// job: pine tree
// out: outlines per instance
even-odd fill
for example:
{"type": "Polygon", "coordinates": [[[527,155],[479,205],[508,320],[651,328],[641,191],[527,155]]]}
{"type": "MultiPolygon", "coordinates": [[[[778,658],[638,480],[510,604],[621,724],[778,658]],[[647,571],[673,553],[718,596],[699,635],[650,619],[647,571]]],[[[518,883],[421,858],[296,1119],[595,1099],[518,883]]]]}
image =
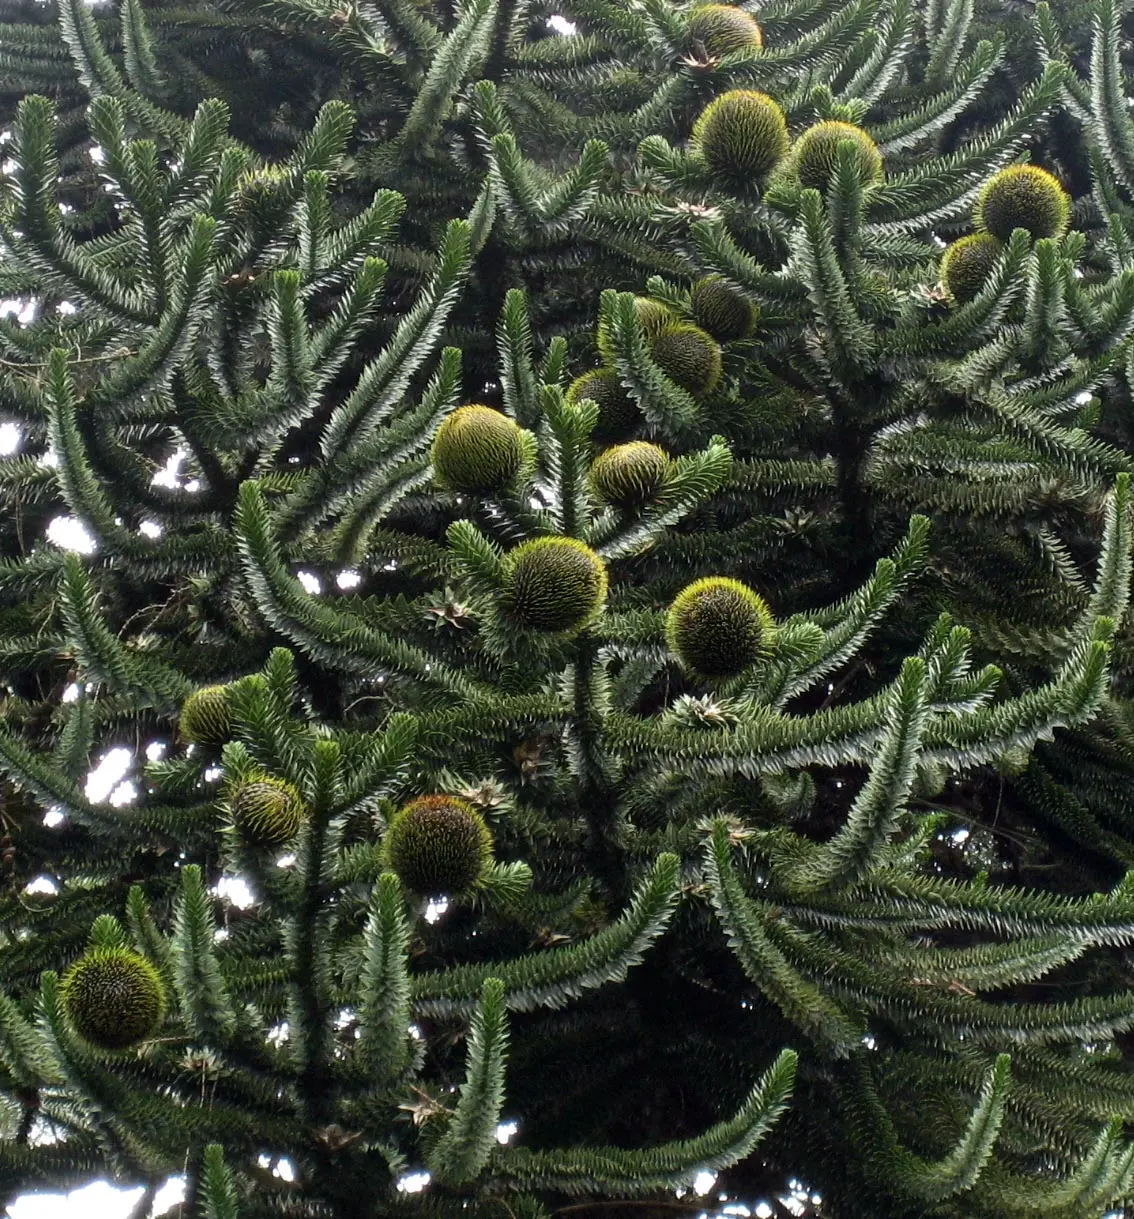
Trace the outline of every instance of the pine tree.
{"type": "Polygon", "coordinates": [[[1122,1137],[1134,1094],[1120,1039],[1134,1019],[1125,953],[1134,925],[1121,778],[1129,766],[1125,660],[1131,526],[1124,383],[1134,313],[1129,148],[1113,7],[1099,3],[1090,65],[1066,63],[1063,32],[1045,7],[1030,26],[1036,74],[1013,67],[981,110],[1005,48],[976,38],[969,4],[789,4],[753,15],[725,7],[570,3],[577,38],[555,36],[539,7],[481,2],[456,10],[411,7],[143,11],[11,10],[0,51],[18,81],[0,228],[4,290],[37,301],[35,319],[0,330],[0,406],[23,428],[24,450],[0,469],[6,501],[0,759],[19,826],[14,882],[0,902],[0,1087],[9,1137],[0,1147],[4,1196],[101,1172],[150,1187],[187,1167],[189,1216],[456,1214],[470,1207],[535,1216],[682,1197],[707,1172],[734,1198],[755,1199],[807,1180],[828,1216],[1098,1215],[1134,1196],[1134,1148],[1122,1137]],[[1010,831],[1042,815],[1037,841],[1068,856],[1052,879],[1032,846],[1010,872],[987,838],[949,856],[958,826],[993,819],[1007,789],[1010,831]],[[165,756],[135,762],[136,801],[96,801],[82,783],[97,750],[158,740],[165,756]],[[1044,124],[1057,109],[1084,128],[1095,196],[1066,200],[1066,170],[1044,124]],[[47,521],[64,510],[93,538],[86,558],[44,543],[47,521]],[[187,468],[170,487],[151,481],[176,444],[187,468]],[[985,230],[984,260],[939,247],[985,230]],[[218,882],[244,876],[256,900],[238,909],[218,882]],[[261,1168],[263,1155],[291,1161],[291,1182],[261,1168]],[[1090,817],[1109,819],[1093,857],[1090,817]],[[39,871],[55,891],[19,891],[39,871]]]}

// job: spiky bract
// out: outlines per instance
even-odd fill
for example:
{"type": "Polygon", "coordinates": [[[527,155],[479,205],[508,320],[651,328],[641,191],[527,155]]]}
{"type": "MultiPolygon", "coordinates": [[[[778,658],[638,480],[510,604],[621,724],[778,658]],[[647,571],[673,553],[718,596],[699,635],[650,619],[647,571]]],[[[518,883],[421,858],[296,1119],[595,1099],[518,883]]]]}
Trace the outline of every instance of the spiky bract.
{"type": "Polygon", "coordinates": [[[721,349],[715,339],[699,327],[690,323],[681,323],[664,330],[654,341],[650,349],[653,359],[672,381],[696,396],[707,394],[717,385],[721,374],[721,349]]]}
{"type": "Polygon", "coordinates": [[[793,161],[795,172],[802,186],[825,192],[837,170],[839,145],[845,141],[853,142],[859,181],[864,185],[879,181],[883,175],[883,160],[875,141],[861,128],[849,123],[835,120],[828,120],[813,125],[800,136],[793,150],[793,161]]]}
{"type": "MultiPolygon", "coordinates": [[[[677,317],[665,303],[637,295],[634,299],[635,310],[645,338],[648,343],[668,326],[676,321],[677,317]]],[[[600,321],[596,336],[597,346],[604,360],[612,363],[614,356],[612,341],[607,327],[600,321]]]]}
{"type": "Polygon", "coordinates": [[[74,1028],[88,1043],[105,1050],[124,1050],[152,1037],[163,1022],[166,1008],[165,987],[157,970],[147,958],[132,950],[104,946],[91,949],[70,967],[62,981],[60,994],[64,1008],[74,1028]]]}
{"type": "Polygon", "coordinates": [[[540,632],[561,633],[577,631],[591,621],[602,608],[607,593],[607,573],[602,559],[583,543],[574,538],[540,537],[522,544],[506,556],[505,611],[520,626],[540,632]]]}
{"type": "Polygon", "coordinates": [[[702,278],[693,285],[690,299],[692,312],[697,325],[717,340],[724,343],[747,337],[753,331],[758,315],[758,309],[753,303],[730,287],[721,277],[715,275],[702,278]]]}
{"type": "Polygon", "coordinates": [[[294,837],[302,824],[306,810],[300,794],[292,784],[272,776],[266,775],[236,783],[229,795],[229,805],[234,823],[245,841],[254,845],[271,845],[285,842],[294,837]]]}
{"type": "Polygon", "coordinates": [[[767,94],[746,90],[734,90],[723,94],[708,105],[697,119],[692,132],[692,145],[696,154],[712,174],[730,182],[745,184],[765,176],[787,155],[790,142],[785,117],[779,105],[767,94]]]}
{"type": "Polygon", "coordinates": [[[493,850],[492,836],[480,814],[465,800],[447,794],[416,798],[399,810],[390,823],[383,845],[385,862],[407,889],[424,896],[459,895],[468,891],[491,865],[493,850]]]}
{"type": "Polygon", "coordinates": [[[1016,228],[1026,229],[1034,240],[1059,236],[1065,231],[1070,220],[1071,206],[1070,198],[1058,180],[1046,170],[1033,165],[1012,165],[998,172],[982,188],[975,211],[977,227],[1006,242],[1016,228]]]}
{"type": "Polygon", "coordinates": [[[775,622],[770,610],[761,597],[745,584],[727,577],[708,577],[694,582],[681,591],[673,602],[667,615],[666,634],[669,648],[692,673],[708,678],[724,678],[738,675],[768,653],[775,634],[775,622]]]}
{"type": "Polygon", "coordinates": [[[521,467],[524,451],[521,430],[516,423],[498,411],[486,406],[473,404],[457,408],[440,426],[433,441],[432,460],[437,481],[446,488],[471,494],[483,494],[499,491],[513,479],[521,467]]]}
{"type": "Polygon", "coordinates": [[[590,475],[592,488],[599,499],[625,509],[630,509],[644,504],[655,496],[665,480],[669,467],[669,457],[658,445],[642,441],[636,441],[607,449],[598,456],[592,466],[590,475]]]}
{"type": "Polygon", "coordinates": [[[762,31],[754,18],[742,9],[726,4],[703,4],[694,8],[688,18],[686,28],[690,45],[703,47],[710,56],[719,57],[746,50],[760,49],[763,45],[762,31]]]}
{"type": "Polygon", "coordinates": [[[231,733],[231,715],[228,686],[212,685],[196,690],[186,698],[181,708],[178,724],[179,734],[185,742],[218,746],[227,741],[231,733]]]}
{"type": "Polygon", "coordinates": [[[586,399],[594,401],[599,409],[598,421],[592,433],[592,439],[601,443],[611,443],[627,439],[643,424],[644,418],[637,404],[621,384],[617,372],[609,368],[601,368],[586,372],[571,382],[566,392],[566,401],[573,403],[586,399]]]}
{"type": "Polygon", "coordinates": [[[955,301],[963,304],[973,299],[984,287],[1003,250],[1002,243],[990,233],[978,233],[965,236],[952,243],[943,254],[940,268],[941,280],[955,301]]]}

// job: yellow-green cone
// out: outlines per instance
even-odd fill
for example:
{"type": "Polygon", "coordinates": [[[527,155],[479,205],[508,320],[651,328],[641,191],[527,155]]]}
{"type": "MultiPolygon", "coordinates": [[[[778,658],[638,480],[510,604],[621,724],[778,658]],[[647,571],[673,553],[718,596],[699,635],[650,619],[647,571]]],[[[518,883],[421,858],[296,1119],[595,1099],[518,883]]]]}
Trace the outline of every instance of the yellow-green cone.
{"type": "MultiPolygon", "coordinates": [[[[637,296],[634,300],[634,306],[647,343],[678,319],[671,309],[662,302],[647,297],[637,296]]],[[[613,361],[614,356],[611,338],[606,326],[600,322],[596,336],[596,342],[602,358],[609,363],[613,361]]]]}
{"type": "Polygon", "coordinates": [[[424,896],[458,895],[468,891],[492,864],[493,839],[482,817],[467,801],[452,796],[438,795],[418,798],[406,805],[395,815],[387,831],[383,846],[385,861],[407,889],[424,896]]]}
{"type": "Polygon", "coordinates": [[[231,736],[231,714],[229,700],[229,688],[224,685],[210,685],[195,691],[186,698],[181,708],[178,725],[180,737],[186,742],[210,745],[224,744],[231,736]]]}
{"type": "Polygon", "coordinates": [[[680,323],[662,332],[651,346],[651,357],[673,382],[695,396],[707,394],[718,384],[721,373],[721,350],[716,340],[699,327],[689,323],[680,323]]]}
{"type": "Polygon", "coordinates": [[[969,234],[952,243],[943,254],[940,267],[941,281],[957,303],[963,304],[973,299],[984,287],[1003,250],[1002,243],[989,233],[969,234]]]}
{"type": "Polygon", "coordinates": [[[693,674],[709,678],[724,678],[738,675],[769,653],[775,634],[774,618],[764,600],[744,583],[725,577],[709,577],[694,582],[681,591],[672,603],[667,617],[666,632],[669,648],[693,674]]]}
{"type": "Polygon", "coordinates": [[[686,27],[688,41],[691,48],[702,47],[710,56],[719,57],[745,50],[757,50],[763,46],[762,32],[756,20],[744,10],[730,5],[718,4],[703,4],[694,8],[689,15],[686,27]]]}
{"type": "Polygon", "coordinates": [[[521,429],[511,419],[487,406],[473,404],[457,408],[440,426],[433,441],[432,460],[436,479],[444,488],[470,494],[489,494],[500,490],[514,478],[522,464],[524,452],[521,429]]]}
{"type": "Polygon", "coordinates": [[[696,281],[691,291],[691,307],[695,323],[719,342],[726,343],[747,337],[753,331],[758,315],[758,309],[753,303],[730,287],[720,276],[709,276],[696,281]]]}
{"type": "Polygon", "coordinates": [[[585,399],[593,400],[599,408],[599,417],[591,438],[599,443],[611,443],[628,439],[645,421],[637,404],[621,384],[616,372],[609,368],[600,368],[584,373],[569,384],[565,399],[572,404],[585,399]]]}
{"type": "Polygon", "coordinates": [[[165,988],[159,973],[149,960],[136,952],[121,948],[99,947],[90,950],[72,965],[62,980],[60,994],[64,1009],[77,1032],[90,1044],[105,1050],[120,1051],[152,1038],[162,1023],[166,1008],[165,988]]]}
{"type": "Polygon", "coordinates": [[[229,805],[234,823],[244,841],[253,845],[274,845],[288,841],[298,833],[306,812],[302,798],[294,786],[280,779],[267,775],[235,784],[229,795],[229,805]]]}
{"type": "Polygon", "coordinates": [[[654,497],[664,483],[670,464],[668,455],[657,445],[642,440],[608,448],[595,459],[590,472],[591,486],[599,500],[628,510],[640,506],[654,497]]]}
{"type": "Polygon", "coordinates": [[[589,623],[601,610],[607,593],[607,574],[604,562],[583,543],[574,539],[542,537],[521,544],[505,557],[506,590],[504,597],[505,613],[520,625],[535,632],[561,633],[577,631],[589,623]]]}
{"type": "Polygon", "coordinates": [[[1004,242],[1008,241],[1016,228],[1026,229],[1034,240],[1059,236],[1065,231],[1070,221],[1071,200],[1057,178],[1042,168],[1029,165],[1012,165],[998,172],[983,186],[975,212],[975,220],[978,227],[1004,242]]]}
{"type": "Polygon", "coordinates": [[[792,155],[795,172],[802,186],[825,192],[836,172],[839,145],[845,141],[850,141],[855,145],[859,180],[864,185],[880,181],[883,175],[883,160],[875,142],[864,130],[850,123],[828,120],[814,125],[803,133],[796,142],[792,155]]]}
{"type": "Polygon", "coordinates": [[[790,142],[785,117],[777,103],[766,94],[747,90],[733,90],[718,97],[704,109],[694,125],[691,142],[695,154],[713,175],[729,183],[747,185],[767,175],[787,154],[790,142]]]}

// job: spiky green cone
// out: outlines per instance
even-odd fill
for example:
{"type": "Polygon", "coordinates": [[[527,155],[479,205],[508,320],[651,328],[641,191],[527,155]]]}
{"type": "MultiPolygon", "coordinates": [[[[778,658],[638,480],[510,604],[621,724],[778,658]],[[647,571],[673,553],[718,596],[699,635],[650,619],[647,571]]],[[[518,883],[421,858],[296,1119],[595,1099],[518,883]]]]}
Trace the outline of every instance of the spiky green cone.
{"type": "Polygon", "coordinates": [[[714,338],[699,327],[690,323],[680,323],[662,332],[651,346],[651,354],[654,361],[672,381],[695,396],[702,396],[712,391],[718,383],[721,375],[721,348],[714,338]]]}
{"type": "Polygon", "coordinates": [[[607,576],[605,564],[588,546],[574,539],[542,537],[523,543],[505,557],[505,613],[522,627],[539,632],[564,633],[580,630],[601,611],[607,593],[607,576]]]}
{"type": "Polygon", "coordinates": [[[264,846],[283,843],[294,837],[301,827],[306,811],[301,795],[292,784],[272,776],[263,776],[236,784],[229,795],[229,805],[233,820],[243,840],[251,845],[264,846]]]}
{"type": "Polygon", "coordinates": [[[880,181],[883,175],[883,160],[875,141],[861,128],[843,121],[829,120],[814,125],[803,133],[797,141],[792,153],[794,170],[802,186],[826,192],[836,171],[839,145],[844,141],[851,141],[855,146],[859,180],[864,185],[880,181]]]}
{"type": "MultiPolygon", "coordinates": [[[[633,303],[647,343],[678,319],[671,309],[662,302],[647,297],[637,296],[633,303]]],[[[608,363],[612,362],[614,357],[612,340],[607,327],[600,322],[596,335],[596,344],[603,359],[608,363]]]]}
{"type": "Polygon", "coordinates": [[[480,814],[466,800],[437,794],[415,799],[401,809],[391,821],[383,845],[384,861],[407,889],[424,896],[460,895],[470,890],[491,865],[493,852],[492,836],[480,814]]]}
{"type": "Polygon", "coordinates": [[[599,408],[598,421],[592,433],[592,439],[599,443],[615,443],[629,438],[643,425],[644,418],[637,404],[621,384],[616,372],[608,367],[588,371],[572,381],[566,392],[566,400],[572,404],[585,399],[593,400],[599,408]]]}
{"type": "Polygon", "coordinates": [[[1002,243],[990,233],[978,233],[965,236],[952,243],[943,254],[940,267],[941,281],[955,301],[962,304],[972,300],[984,287],[1003,250],[1002,243]]]}
{"type": "Polygon", "coordinates": [[[186,698],[181,708],[178,724],[179,735],[185,742],[207,745],[219,745],[225,743],[231,736],[231,713],[228,687],[224,685],[210,685],[195,691],[186,698]]]}
{"type": "Polygon", "coordinates": [[[515,422],[490,407],[473,404],[457,408],[440,426],[433,441],[432,460],[436,479],[444,488],[470,494],[490,494],[501,490],[516,476],[523,462],[524,451],[521,430],[515,422]]]}
{"type": "Polygon", "coordinates": [[[744,338],[752,333],[758,317],[758,308],[743,296],[728,286],[720,276],[709,276],[696,281],[691,291],[691,308],[696,324],[718,341],[724,343],[744,338]]]}
{"type": "Polygon", "coordinates": [[[737,676],[769,653],[776,629],[773,616],[763,599],[745,584],[727,577],[709,577],[694,582],[681,591],[673,602],[667,616],[666,631],[668,647],[694,675],[712,679],[737,676]]]}
{"type": "Polygon", "coordinates": [[[983,187],[973,216],[978,227],[1003,242],[1008,241],[1016,228],[1026,229],[1034,240],[1059,236],[1065,231],[1070,221],[1071,209],[1070,197],[1053,175],[1040,167],[1029,165],[1012,165],[998,172],[983,187]]]}
{"type": "Polygon", "coordinates": [[[694,124],[691,143],[694,153],[713,175],[730,184],[747,185],[764,177],[787,155],[790,143],[785,117],[777,103],[766,94],[747,90],[733,90],[718,97],[705,108],[694,124]]]}
{"type": "Polygon", "coordinates": [[[163,1021],[166,1009],[165,987],[157,970],[149,960],[136,952],[121,948],[99,947],[90,950],[72,965],[62,980],[60,994],[64,1009],[77,1032],[90,1044],[104,1050],[121,1051],[153,1037],[163,1021]]]}
{"type": "Polygon", "coordinates": [[[597,499],[627,510],[638,507],[652,499],[662,487],[669,469],[669,457],[658,445],[642,441],[637,441],[607,449],[596,458],[590,472],[591,484],[597,499]]]}
{"type": "Polygon", "coordinates": [[[703,4],[694,8],[689,15],[686,28],[690,48],[702,47],[711,56],[720,57],[746,50],[757,50],[763,47],[762,31],[756,20],[744,10],[730,5],[718,4],[703,4]]]}

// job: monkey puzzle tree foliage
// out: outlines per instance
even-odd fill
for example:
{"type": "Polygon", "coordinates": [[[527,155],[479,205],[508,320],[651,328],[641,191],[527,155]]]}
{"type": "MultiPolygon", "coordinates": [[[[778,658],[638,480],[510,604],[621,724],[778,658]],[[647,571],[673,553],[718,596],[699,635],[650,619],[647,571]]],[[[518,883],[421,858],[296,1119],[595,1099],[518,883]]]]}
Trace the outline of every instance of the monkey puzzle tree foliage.
{"type": "Polygon", "coordinates": [[[0,405],[23,442],[0,466],[8,518],[0,577],[0,764],[19,845],[0,907],[0,1186],[5,1197],[105,1174],[146,1186],[141,1215],[168,1174],[187,1173],[186,1216],[529,1215],[675,1201],[708,1173],[732,1199],[774,1198],[798,1175],[827,1216],[1098,1216],[1134,1196],[1134,1088],[1123,1040],[1134,1019],[1127,946],[1134,934],[1131,852],[1129,333],[1134,325],[1134,133],[1125,109],[1116,9],[1099,0],[1090,65],[1067,61],[1067,32],[1043,6],[1027,27],[1035,72],[1022,72],[964,3],[783,3],[762,9],[617,2],[324,5],[281,0],[260,8],[5,8],[0,61],[10,74],[0,286],[35,309],[0,328],[0,405]],[[133,792],[98,800],[83,779],[109,745],[133,755],[133,792]],[[1056,121],[1080,130],[1092,194],[1078,191],[1047,134],[1056,121]],[[53,544],[47,525],[63,512],[86,530],[84,554],[53,544]],[[232,877],[250,885],[250,904],[225,898],[232,877]]]}

